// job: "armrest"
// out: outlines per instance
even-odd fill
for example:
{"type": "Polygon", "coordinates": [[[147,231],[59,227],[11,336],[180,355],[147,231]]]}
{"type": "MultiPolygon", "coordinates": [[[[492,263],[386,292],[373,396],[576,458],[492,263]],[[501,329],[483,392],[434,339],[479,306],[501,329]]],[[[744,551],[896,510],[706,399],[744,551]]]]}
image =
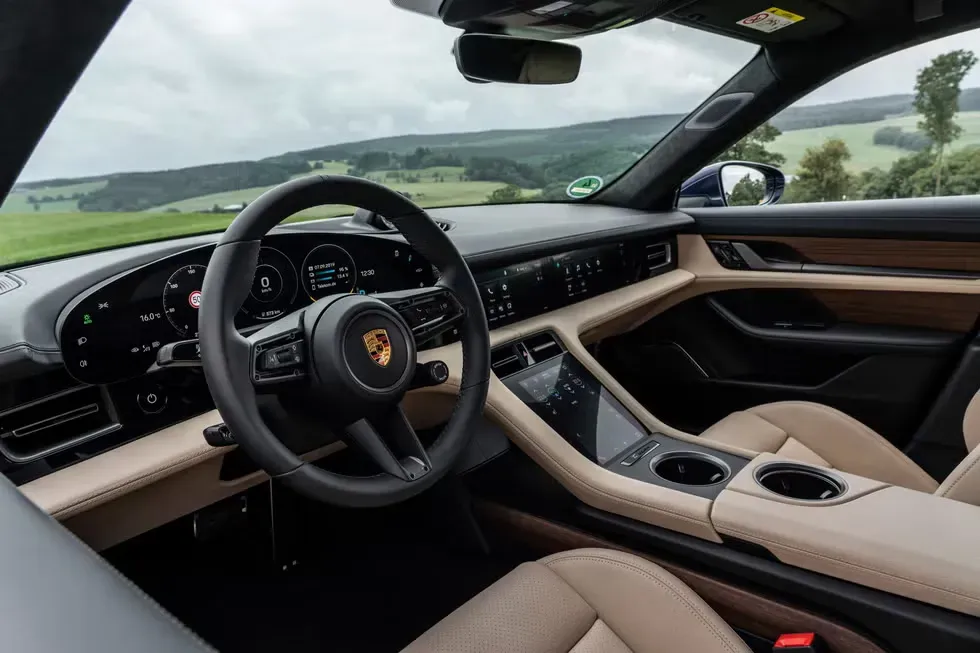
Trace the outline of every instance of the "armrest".
{"type": "Polygon", "coordinates": [[[761,545],[784,563],[971,615],[980,616],[980,557],[976,553],[976,544],[980,539],[980,507],[839,472],[832,473],[846,482],[848,488],[841,497],[826,503],[787,500],[757,485],[753,471],[763,463],[787,459],[763,453],[742,470],[714,502],[711,519],[717,532],[761,545]]]}

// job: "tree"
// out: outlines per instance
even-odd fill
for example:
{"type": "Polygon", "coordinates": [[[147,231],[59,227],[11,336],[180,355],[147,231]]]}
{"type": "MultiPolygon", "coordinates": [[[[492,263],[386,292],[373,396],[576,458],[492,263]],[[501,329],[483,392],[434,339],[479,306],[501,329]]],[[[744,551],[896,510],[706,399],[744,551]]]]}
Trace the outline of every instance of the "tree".
{"type": "Polygon", "coordinates": [[[845,142],[838,138],[827,139],[822,146],[807,148],[800,161],[797,176],[787,188],[788,202],[811,202],[838,201],[845,198],[853,182],[851,175],[844,169],[844,163],[851,158],[851,154],[845,142]]]}
{"type": "Polygon", "coordinates": [[[940,195],[944,152],[945,148],[962,134],[962,129],[954,120],[959,107],[960,84],[967,74],[977,62],[977,57],[973,52],[965,50],[956,50],[935,57],[929,65],[919,71],[916,77],[914,107],[924,118],[916,125],[936,145],[935,160],[935,196],[940,195]]]}
{"type": "Polygon", "coordinates": [[[757,205],[764,199],[766,191],[765,179],[759,179],[753,180],[749,174],[745,174],[732,188],[731,192],[726,199],[729,206],[752,206],[757,205]]]}
{"type": "Polygon", "coordinates": [[[496,189],[488,195],[485,203],[510,203],[522,201],[522,192],[520,187],[512,184],[509,184],[500,188],[496,189]]]}
{"type": "Polygon", "coordinates": [[[755,129],[721,154],[715,161],[724,161],[735,160],[756,162],[776,166],[784,164],[786,160],[782,154],[766,150],[766,144],[773,142],[782,132],[767,121],[755,129]]]}

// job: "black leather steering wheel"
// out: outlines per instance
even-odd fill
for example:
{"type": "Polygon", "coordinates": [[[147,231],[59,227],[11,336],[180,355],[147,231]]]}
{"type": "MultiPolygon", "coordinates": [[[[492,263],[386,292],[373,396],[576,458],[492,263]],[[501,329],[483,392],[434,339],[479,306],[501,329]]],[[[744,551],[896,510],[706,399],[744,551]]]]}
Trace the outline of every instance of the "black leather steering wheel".
{"type": "Polygon", "coordinates": [[[485,403],[489,377],[489,333],[479,291],[465,261],[448,236],[413,201],[379,184],[347,176],[312,176],[287,182],[263,194],[236,217],[216,246],[205,275],[199,319],[199,334],[204,372],[215,404],[237,442],[267,473],[303,495],[333,504],[352,507],[380,506],[398,502],[422,492],[445,474],[464,450],[485,403]],[[364,296],[355,294],[331,295],[288,315],[246,337],[237,331],[233,321],[252,285],[262,237],[285,218],[303,209],[326,204],[354,205],[388,217],[408,242],[441,273],[435,287],[364,296]],[[456,407],[440,436],[425,449],[398,404],[416,380],[416,342],[454,325],[459,325],[463,352],[460,388],[456,407]],[[381,470],[377,475],[356,477],[334,473],[303,461],[272,432],[260,415],[258,394],[273,393],[310,408],[325,431],[333,431],[368,455],[381,470]]]}

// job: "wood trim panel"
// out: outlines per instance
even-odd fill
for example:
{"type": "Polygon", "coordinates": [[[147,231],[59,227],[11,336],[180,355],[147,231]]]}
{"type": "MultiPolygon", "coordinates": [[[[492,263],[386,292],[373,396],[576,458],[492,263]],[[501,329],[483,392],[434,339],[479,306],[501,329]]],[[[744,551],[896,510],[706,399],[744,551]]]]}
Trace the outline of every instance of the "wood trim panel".
{"type": "Polygon", "coordinates": [[[980,242],[926,241],[912,241],[887,239],[833,238],[783,236],[706,236],[705,240],[758,241],[778,242],[788,246],[815,263],[843,265],[872,266],[919,269],[941,271],[980,272],[980,242]]]}
{"type": "Polygon", "coordinates": [[[810,289],[810,293],[836,315],[840,321],[864,324],[909,326],[965,333],[973,329],[980,311],[980,295],[907,292],[887,292],[841,289],[810,289]]]}
{"type": "Polygon", "coordinates": [[[627,552],[647,559],[664,568],[688,585],[727,622],[734,627],[774,640],[782,633],[799,632],[816,632],[822,637],[831,653],[886,653],[883,649],[870,640],[840,624],[804,610],[780,602],[646,554],[631,550],[581,531],[494,503],[479,502],[476,507],[481,520],[492,525],[497,532],[543,555],[579,548],[598,547],[627,552]]]}

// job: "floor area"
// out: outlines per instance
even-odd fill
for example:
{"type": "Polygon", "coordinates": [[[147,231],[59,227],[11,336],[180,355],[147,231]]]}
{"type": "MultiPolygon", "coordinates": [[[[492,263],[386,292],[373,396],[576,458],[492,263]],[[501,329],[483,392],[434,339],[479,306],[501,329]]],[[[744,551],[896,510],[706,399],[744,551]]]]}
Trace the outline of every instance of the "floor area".
{"type": "Polygon", "coordinates": [[[445,522],[437,517],[444,508],[438,497],[425,497],[391,509],[344,511],[277,497],[273,504],[278,536],[273,547],[265,517],[268,513],[269,491],[264,488],[249,494],[248,519],[238,517],[234,502],[199,521],[197,539],[191,519],[179,521],[107,552],[105,557],[205,640],[224,653],[260,651],[307,652],[371,652],[398,651],[440,619],[513,568],[520,560],[484,555],[465,544],[466,537],[446,537],[445,522]],[[215,533],[203,526],[220,524],[215,533]]]}

